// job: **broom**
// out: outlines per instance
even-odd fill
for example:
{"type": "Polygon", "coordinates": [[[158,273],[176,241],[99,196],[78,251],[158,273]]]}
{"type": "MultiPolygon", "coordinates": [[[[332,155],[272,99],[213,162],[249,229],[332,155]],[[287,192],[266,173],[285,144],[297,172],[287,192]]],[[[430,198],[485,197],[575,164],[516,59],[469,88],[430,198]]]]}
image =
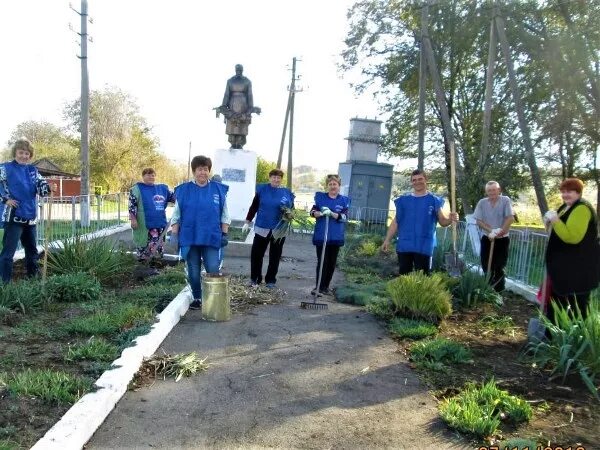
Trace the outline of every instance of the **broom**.
{"type": "Polygon", "coordinates": [[[300,307],[304,309],[328,309],[328,305],[324,303],[317,303],[316,300],[319,293],[319,290],[322,279],[322,274],[323,266],[328,234],[329,217],[328,214],[325,218],[325,229],[323,245],[321,252],[321,256],[320,260],[318,276],[317,280],[317,284],[313,294],[313,302],[301,302],[300,307]]]}

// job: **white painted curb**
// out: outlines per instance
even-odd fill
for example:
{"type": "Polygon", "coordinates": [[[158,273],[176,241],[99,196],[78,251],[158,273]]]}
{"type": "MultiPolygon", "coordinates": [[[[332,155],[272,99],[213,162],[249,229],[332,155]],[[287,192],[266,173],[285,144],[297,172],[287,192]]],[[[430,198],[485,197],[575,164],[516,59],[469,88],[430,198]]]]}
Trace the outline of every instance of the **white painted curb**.
{"type": "Polygon", "coordinates": [[[149,334],[134,339],[135,346],[126,348],[118,359],[113,362],[115,368],[104,372],[96,382],[97,391],[85,395],[67,411],[59,421],[33,446],[31,450],[43,450],[58,449],[62,450],[81,449],[92,436],[125,393],[129,383],[141,365],[143,358],[151,356],[180,319],[187,311],[192,298],[190,290],[186,286],[158,316],[158,321],[153,325],[149,334]]]}

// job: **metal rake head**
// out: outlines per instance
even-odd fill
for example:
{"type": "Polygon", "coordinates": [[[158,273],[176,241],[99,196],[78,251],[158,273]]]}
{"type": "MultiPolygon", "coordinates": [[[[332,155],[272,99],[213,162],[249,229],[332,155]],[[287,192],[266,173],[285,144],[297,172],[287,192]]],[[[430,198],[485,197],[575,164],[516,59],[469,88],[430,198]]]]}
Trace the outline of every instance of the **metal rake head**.
{"type": "Polygon", "coordinates": [[[312,301],[314,302],[301,302],[300,307],[303,309],[311,309],[324,310],[328,309],[328,305],[324,303],[316,303],[316,301],[312,301]]]}

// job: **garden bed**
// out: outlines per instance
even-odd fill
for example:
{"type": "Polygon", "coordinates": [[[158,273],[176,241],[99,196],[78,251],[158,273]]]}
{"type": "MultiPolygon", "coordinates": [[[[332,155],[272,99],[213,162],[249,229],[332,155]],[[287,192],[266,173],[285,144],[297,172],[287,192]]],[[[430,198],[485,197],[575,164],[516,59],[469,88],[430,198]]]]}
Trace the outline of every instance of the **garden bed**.
{"type": "MultiPolygon", "coordinates": [[[[103,279],[102,285],[92,274],[80,272],[49,277],[45,285],[39,280],[18,280],[22,275],[22,262],[17,262],[14,282],[4,287],[0,301],[0,444],[0,449],[28,448],[41,438],[80,397],[93,390],[93,383],[136,337],[148,333],[155,318],[185,286],[185,277],[182,268],[158,264],[159,275],[144,279],[130,256],[119,254],[121,265],[114,267],[114,273],[97,274],[103,279]]],[[[100,268],[99,252],[94,263],[100,268]]],[[[77,243],[82,248],[88,244],[77,243]]]]}
{"type": "MultiPolygon", "coordinates": [[[[543,445],[595,448],[600,440],[600,403],[578,375],[569,375],[562,383],[562,377],[551,378],[549,369],[537,367],[530,356],[526,354],[528,324],[530,319],[537,316],[537,306],[515,294],[504,292],[500,306],[493,292],[484,292],[476,277],[467,275],[460,289],[455,286],[457,282],[443,273],[436,281],[419,278],[406,278],[407,283],[387,283],[395,277],[388,272],[395,255],[377,253],[381,237],[363,236],[350,242],[345,252],[342,264],[349,289],[342,285],[336,293],[340,301],[366,305],[366,309],[385,321],[385,326],[398,342],[400,353],[404,354],[430,388],[444,410],[448,400],[492,381],[507,395],[517,395],[532,407],[533,416],[526,414],[517,426],[503,412],[497,415],[502,418],[495,432],[469,433],[474,445],[497,444],[501,439],[524,438],[543,445]],[[432,308],[435,302],[443,302],[432,295],[441,280],[454,294],[451,303],[451,313],[445,308],[432,308]],[[436,312],[430,318],[426,311],[436,312]],[[382,285],[389,287],[385,293],[382,285]],[[408,297],[414,298],[412,305],[408,297]]],[[[489,384],[482,389],[490,391],[489,384]]]]}

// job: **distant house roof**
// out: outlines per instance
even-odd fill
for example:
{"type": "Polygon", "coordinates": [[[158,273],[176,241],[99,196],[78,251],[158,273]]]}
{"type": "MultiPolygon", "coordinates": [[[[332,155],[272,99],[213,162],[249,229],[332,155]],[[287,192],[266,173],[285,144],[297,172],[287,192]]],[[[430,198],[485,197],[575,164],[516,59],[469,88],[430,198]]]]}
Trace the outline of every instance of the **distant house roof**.
{"type": "Polygon", "coordinates": [[[80,178],[80,174],[73,174],[62,171],[59,167],[47,158],[43,158],[31,163],[36,166],[39,172],[43,176],[59,176],[71,178],[80,178]]]}

